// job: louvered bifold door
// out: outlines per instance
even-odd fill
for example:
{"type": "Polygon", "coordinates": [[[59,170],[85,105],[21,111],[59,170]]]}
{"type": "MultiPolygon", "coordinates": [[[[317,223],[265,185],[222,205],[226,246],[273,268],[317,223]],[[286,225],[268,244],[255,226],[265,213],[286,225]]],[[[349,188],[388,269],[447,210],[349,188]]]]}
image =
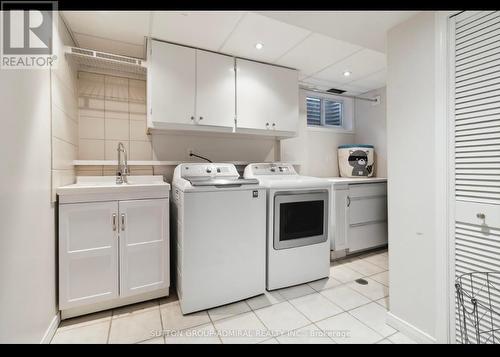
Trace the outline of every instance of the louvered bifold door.
{"type": "MultiPolygon", "coordinates": [[[[500,272],[500,11],[465,11],[453,18],[454,30],[455,71],[454,86],[455,158],[455,271],[457,277],[472,272],[500,272]]],[[[459,321],[457,310],[456,331],[457,342],[464,342],[464,327],[470,343],[500,343],[500,330],[496,333],[486,332],[500,327],[500,279],[493,277],[488,283],[478,275],[478,281],[474,281],[478,301],[491,302],[491,308],[499,314],[490,314],[479,319],[479,326],[471,329],[473,321],[464,326],[464,321],[459,321]],[[477,331],[487,331],[477,339],[477,331]]],[[[463,289],[472,289],[466,283],[463,289]]],[[[472,309],[470,303],[466,301],[467,308],[472,309]]]]}

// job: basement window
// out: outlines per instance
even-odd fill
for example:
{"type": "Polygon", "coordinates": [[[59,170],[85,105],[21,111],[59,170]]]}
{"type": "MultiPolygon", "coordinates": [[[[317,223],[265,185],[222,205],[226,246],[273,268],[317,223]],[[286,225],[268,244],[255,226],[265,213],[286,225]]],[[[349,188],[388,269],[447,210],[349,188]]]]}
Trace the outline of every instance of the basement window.
{"type": "Polygon", "coordinates": [[[343,101],[335,99],[330,99],[318,96],[306,96],[307,116],[307,125],[313,127],[342,128],[343,128],[343,119],[344,105],[343,101]]]}

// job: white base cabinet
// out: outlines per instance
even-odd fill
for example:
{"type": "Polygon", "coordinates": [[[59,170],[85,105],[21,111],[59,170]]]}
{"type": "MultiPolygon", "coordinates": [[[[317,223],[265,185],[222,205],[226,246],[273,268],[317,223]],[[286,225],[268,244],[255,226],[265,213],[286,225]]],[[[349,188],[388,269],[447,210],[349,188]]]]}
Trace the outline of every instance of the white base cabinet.
{"type": "Polygon", "coordinates": [[[388,243],[387,220],[387,190],[385,182],[349,183],[346,181],[340,184],[334,184],[332,190],[332,208],[331,212],[332,230],[331,249],[337,252],[344,251],[348,254],[357,252],[386,245],[388,243]]]}
{"type": "Polygon", "coordinates": [[[150,294],[162,290],[168,295],[169,281],[169,198],[149,199],[62,204],[59,205],[59,306],[60,310],[79,308],[109,301],[113,301],[120,306],[120,300],[143,294],[150,294]]]}
{"type": "Polygon", "coordinates": [[[117,230],[118,210],[118,202],[99,202],[95,203],[88,203],[61,205],[59,210],[59,309],[65,309],[86,304],[91,304],[118,297],[119,293],[118,274],[118,234],[117,230]]]}

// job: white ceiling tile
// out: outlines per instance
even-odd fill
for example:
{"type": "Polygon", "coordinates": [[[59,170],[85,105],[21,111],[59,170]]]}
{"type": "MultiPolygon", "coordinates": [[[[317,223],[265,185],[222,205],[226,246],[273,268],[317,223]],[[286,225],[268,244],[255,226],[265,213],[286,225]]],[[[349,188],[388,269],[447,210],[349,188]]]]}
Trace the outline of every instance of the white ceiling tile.
{"type": "Polygon", "coordinates": [[[247,13],[241,21],[223,46],[221,52],[230,54],[241,57],[268,62],[272,62],[280,57],[286,52],[310,34],[310,31],[291,25],[260,15],[253,13],[247,13]],[[260,51],[255,48],[256,43],[262,43],[264,46],[260,51]]]}
{"type": "Polygon", "coordinates": [[[225,11],[219,12],[199,11],[201,12],[159,11],[153,12],[152,29],[152,36],[158,39],[215,51],[219,50],[222,45],[244,14],[244,12],[225,11]]]}
{"type": "Polygon", "coordinates": [[[403,22],[418,13],[418,11],[266,11],[258,13],[266,16],[313,31],[317,33],[321,33],[330,37],[382,52],[386,52],[386,45],[387,31],[398,24],[403,22]]]}
{"type": "Polygon", "coordinates": [[[345,95],[346,94],[355,95],[368,91],[364,88],[358,87],[353,85],[341,83],[322,80],[317,78],[310,77],[300,82],[308,86],[310,85],[317,89],[326,91],[331,88],[334,88],[346,91],[345,95]]]}
{"type": "Polygon", "coordinates": [[[136,45],[124,42],[115,41],[87,35],[84,34],[74,33],[75,39],[80,47],[115,54],[139,58],[144,58],[144,45],[136,45]]]}
{"type": "Polygon", "coordinates": [[[337,62],[347,57],[357,51],[361,49],[361,47],[331,38],[321,34],[314,33],[308,37],[276,61],[275,63],[299,69],[302,74],[307,76],[323,69],[329,65],[337,62]]]}
{"type": "Polygon", "coordinates": [[[387,73],[386,68],[382,70],[374,73],[355,81],[349,82],[350,85],[352,85],[365,88],[374,89],[380,88],[385,86],[386,84],[386,75],[387,73]]]}
{"type": "Polygon", "coordinates": [[[348,83],[362,78],[372,73],[380,71],[386,67],[386,57],[383,53],[367,49],[364,49],[343,60],[334,64],[319,72],[314,74],[314,77],[330,81],[341,83],[348,83]],[[347,77],[342,74],[346,71],[350,71],[351,75],[347,77]]]}
{"type": "Polygon", "coordinates": [[[149,32],[150,11],[62,11],[63,17],[73,32],[125,42],[140,45],[144,45],[144,36],[147,36],[149,32]]]}

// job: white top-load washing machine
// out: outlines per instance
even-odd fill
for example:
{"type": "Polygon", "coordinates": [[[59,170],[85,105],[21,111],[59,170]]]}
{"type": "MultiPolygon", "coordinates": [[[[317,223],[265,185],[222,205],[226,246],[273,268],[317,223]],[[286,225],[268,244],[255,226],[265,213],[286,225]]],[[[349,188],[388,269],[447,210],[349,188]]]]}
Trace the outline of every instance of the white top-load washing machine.
{"type": "Polygon", "coordinates": [[[266,288],[270,290],[286,287],[324,278],[329,276],[330,262],[329,219],[329,194],[331,184],[324,179],[298,175],[292,164],[283,163],[257,163],[246,166],[244,173],[245,178],[257,178],[261,186],[267,187],[267,271],[266,288]]]}
{"type": "Polygon", "coordinates": [[[233,302],[261,294],[265,291],[266,218],[266,190],[259,186],[257,179],[241,179],[234,165],[225,163],[184,163],[175,168],[172,186],[172,210],[174,265],[176,272],[176,283],[181,309],[184,314],[233,302]]]}

